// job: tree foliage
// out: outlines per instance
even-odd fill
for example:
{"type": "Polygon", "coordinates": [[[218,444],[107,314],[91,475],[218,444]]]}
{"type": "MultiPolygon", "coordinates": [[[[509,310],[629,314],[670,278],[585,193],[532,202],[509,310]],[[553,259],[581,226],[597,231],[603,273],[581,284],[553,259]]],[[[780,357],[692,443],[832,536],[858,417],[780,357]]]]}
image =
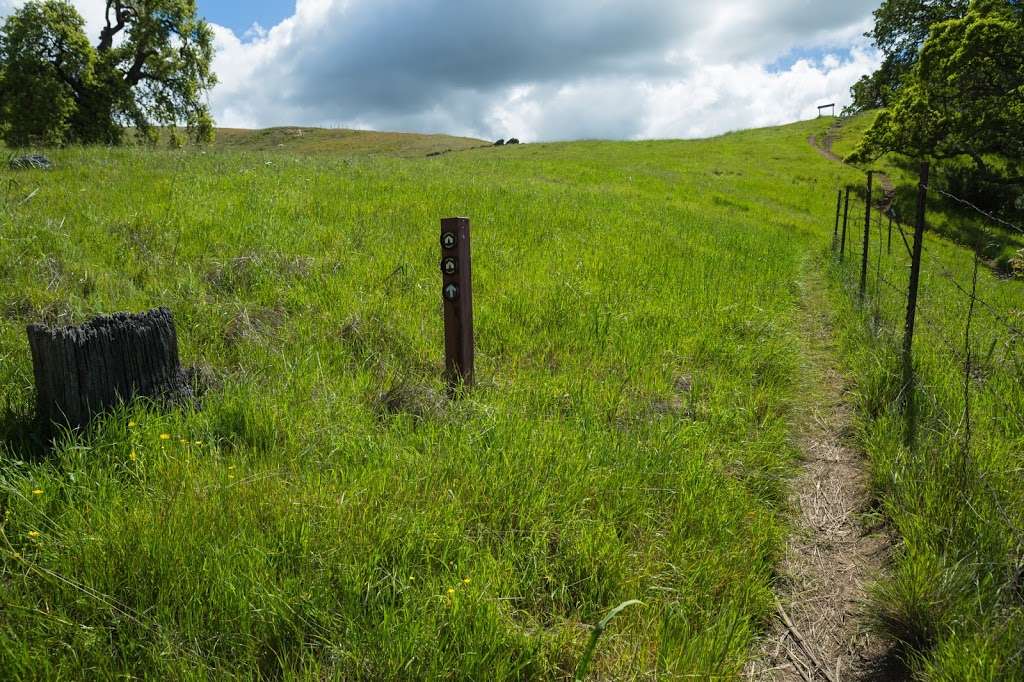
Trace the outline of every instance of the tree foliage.
{"type": "MultiPolygon", "coordinates": [[[[1005,164],[1018,166],[1024,157],[1024,30],[1024,5],[1006,0],[974,0],[964,17],[935,24],[921,50],[919,58],[888,110],[882,113],[868,132],[855,158],[870,160],[890,150],[919,158],[949,159],[964,156],[972,161],[979,172],[992,176],[997,171],[987,157],[995,155],[1005,164]]],[[[1007,182],[1021,182],[1020,176],[1004,176],[1007,182]]]]}
{"type": "Polygon", "coordinates": [[[59,144],[67,138],[83,92],[92,86],[94,67],[93,53],[84,32],[84,22],[72,6],[64,3],[28,3],[23,9],[9,17],[0,33],[0,115],[5,126],[4,137],[9,145],[22,146],[35,141],[45,144],[59,144]]]}
{"type": "Polygon", "coordinates": [[[888,106],[896,92],[900,89],[902,80],[912,69],[932,26],[943,21],[963,17],[969,7],[969,0],[886,0],[874,13],[875,24],[872,30],[865,34],[883,54],[883,63],[875,73],[865,76],[852,87],[853,103],[848,109],[855,112],[888,106]]]}
{"type": "Polygon", "coordinates": [[[210,27],[196,16],[196,0],[106,0],[106,22],[94,47],[84,34],[84,22],[73,6],[63,0],[32,0],[8,18],[0,31],[0,121],[7,144],[116,143],[122,140],[124,126],[133,126],[146,138],[155,139],[155,126],[186,125],[191,138],[202,142],[212,138],[213,122],[203,96],[217,81],[210,68],[213,56],[213,36],[210,27]]]}

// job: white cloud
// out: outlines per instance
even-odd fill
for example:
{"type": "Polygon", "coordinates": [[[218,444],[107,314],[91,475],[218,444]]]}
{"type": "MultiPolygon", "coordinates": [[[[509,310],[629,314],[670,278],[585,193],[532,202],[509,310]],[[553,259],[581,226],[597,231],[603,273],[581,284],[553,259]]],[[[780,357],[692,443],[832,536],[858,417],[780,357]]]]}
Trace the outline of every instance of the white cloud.
{"type": "MultiPolygon", "coordinates": [[[[256,24],[242,36],[215,25],[217,53],[214,68],[221,82],[209,97],[219,125],[237,127],[280,125],[338,125],[542,140],[593,137],[627,138],[692,137],[813,116],[822,101],[848,103],[850,84],[877,66],[878,57],[861,36],[880,0],[851,0],[824,3],[814,0],[719,0],[713,4],[671,0],[475,0],[466,3],[437,0],[298,0],[294,14],[268,30],[256,24]],[[768,67],[796,50],[818,58],[798,60],[780,72],[768,67]]],[[[102,25],[102,2],[75,0],[87,16],[91,35],[102,25]]]]}

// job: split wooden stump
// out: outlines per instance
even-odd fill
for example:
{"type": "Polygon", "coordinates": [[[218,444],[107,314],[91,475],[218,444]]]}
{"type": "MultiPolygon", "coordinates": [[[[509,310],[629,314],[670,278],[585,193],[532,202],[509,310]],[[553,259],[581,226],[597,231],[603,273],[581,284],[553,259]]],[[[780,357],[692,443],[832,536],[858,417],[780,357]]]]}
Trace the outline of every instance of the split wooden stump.
{"type": "Polygon", "coordinates": [[[176,332],[171,312],[163,307],[140,314],[121,313],[95,318],[81,326],[52,329],[42,325],[29,325],[27,332],[32,357],[37,393],[37,415],[42,423],[65,425],[75,428],[85,426],[94,415],[137,397],[176,402],[191,397],[190,383],[180,365],[176,332]]]}

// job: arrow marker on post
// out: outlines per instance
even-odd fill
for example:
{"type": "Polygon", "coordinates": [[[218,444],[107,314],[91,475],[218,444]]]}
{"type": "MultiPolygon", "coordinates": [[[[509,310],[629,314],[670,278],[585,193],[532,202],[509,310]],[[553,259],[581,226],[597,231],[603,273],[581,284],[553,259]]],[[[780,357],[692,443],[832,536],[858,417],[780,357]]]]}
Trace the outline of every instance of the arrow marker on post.
{"type": "Polygon", "coordinates": [[[470,221],[466,218],[451,218],[442,220],[440,242],[442,253],[440,267],[442,274],[442,290],[444,313],[445,356],[446,376],[450,391],[454,392],[460,385],[472,386],[474,382],[474,347],[470,247],[470,221]]]}

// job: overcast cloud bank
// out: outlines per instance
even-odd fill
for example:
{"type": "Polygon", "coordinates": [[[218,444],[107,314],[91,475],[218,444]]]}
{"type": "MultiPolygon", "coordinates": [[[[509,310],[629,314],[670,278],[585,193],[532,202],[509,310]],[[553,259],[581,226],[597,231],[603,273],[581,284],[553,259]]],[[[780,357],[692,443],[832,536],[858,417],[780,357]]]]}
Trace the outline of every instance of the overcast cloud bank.
{"type": "MultiPolygon", "coordinates": [[[[690,3],[677,0],[471,0],[298,0],[294,14],[269,30],[256,26],[241,36],[215,25],[217,52],[214,68],[221,81],[209,97],[218,126],[263,127],[274,125],[314,125],[464,134],[490,139],[514,135],[526,141],[591,138],[627,139],[706,136],[731,130],[782,123],[816,115],[816,105],[826,102],[849,103],[849,85],[878,66],[878,56],[862,37],[879,0],[848,0],[824,3],[807,0],[720,0],[714,3],[690,3]],[[769,68],[795,50],[814,57],[794,61],[781,70],[769,68]]],[[[75,0],[96,36],[102,23],[101,0],[75,0]]]]}

